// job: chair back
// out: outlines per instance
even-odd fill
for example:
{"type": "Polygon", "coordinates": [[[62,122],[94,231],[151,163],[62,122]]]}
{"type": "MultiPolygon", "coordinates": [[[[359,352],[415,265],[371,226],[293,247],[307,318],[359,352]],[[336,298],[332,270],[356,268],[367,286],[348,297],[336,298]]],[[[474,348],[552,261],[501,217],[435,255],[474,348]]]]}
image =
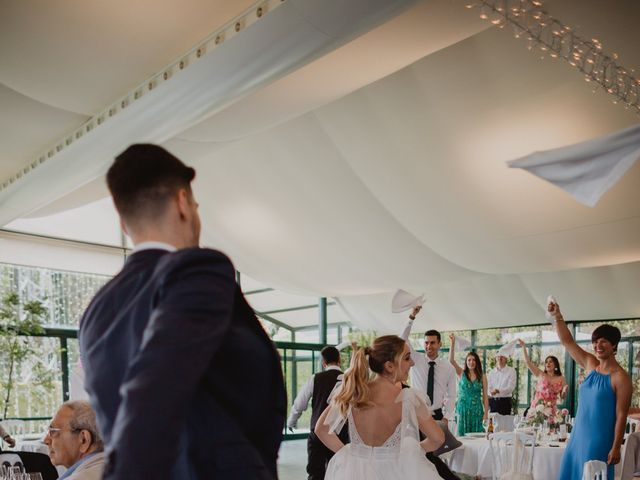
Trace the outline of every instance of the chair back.
{"type": "Polygon", "coordinates": [[[607,465],[605,462],[597,460],[592,460],[584,463],[582,480],[607,480],[607,465]]]}
{"type": "Polygon", "coordinates": [[[627,418],[625,433],[626,435],[631,434],[636,432],[640,432],[640,420],[628,417],[627,418]]]}
{"type": "Polygon", "coordinates": [[[502,415],[496,413],[494,416],[494,432],[511,432],[515,430],[514,424],[514,420],[515,416],[513,415],[502,415]]]}
{"type": "Polygon", "coordinates": [[[640,473],[635,473],[640,471],[640,431],[637,432],[632,433],[627,436],[625,443],[625,449],[623,459],[621,463],[622,467],[622,471],[621,478],[630,479],[636,475],[640,477],[640,473]]]}
{"type": "Polygon", "coordinates": [[[533,458],[535,447],[535,436],[520,432],[506,432],[504,433],[496,433],[489,436],[490,449],[492,454],[493,480],[498,480],[506,478],[532,479],[533,458]]]}

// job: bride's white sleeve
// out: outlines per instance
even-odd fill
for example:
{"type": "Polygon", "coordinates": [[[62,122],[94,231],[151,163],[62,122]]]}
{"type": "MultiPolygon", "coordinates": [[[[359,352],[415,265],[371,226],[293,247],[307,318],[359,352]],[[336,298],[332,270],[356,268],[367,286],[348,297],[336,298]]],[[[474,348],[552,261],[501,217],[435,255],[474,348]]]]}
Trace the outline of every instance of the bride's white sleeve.
{"type": "Polygon", "coordinates": [[[427,396],[422,392],[413,388],[404,388],[395,401],[403,403],[402,416],[402,436],[405,437],[409,436],[419,440],[419,423],[418,418],[426,418],[431,417],[432,413],[431,404],[427,396]]]}
{"type": "Polygon", "coordinates": [[[346,421],[346,415],[343,415],[338,405],[333,401],[335,396],[342,388],[342,377],[341,375],[329,396],[328,400],[329,406],[329,411],[324,421],[324,425],[329,426],[329,432],[338,435],[342,429],[346,421]]]}

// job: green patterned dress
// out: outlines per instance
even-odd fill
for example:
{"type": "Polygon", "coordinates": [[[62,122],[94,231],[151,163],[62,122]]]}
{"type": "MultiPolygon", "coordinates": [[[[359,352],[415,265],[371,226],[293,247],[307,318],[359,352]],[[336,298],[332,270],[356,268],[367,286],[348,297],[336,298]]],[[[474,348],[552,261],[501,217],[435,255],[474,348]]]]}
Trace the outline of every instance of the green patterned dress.
{"type": "Polygon", "coordinates": [[[467,376],[463,373],[461,376],[458,387],[458,398],[456,406],[456,412],[458,416],[457,431],[458,437],[471,432],[484,432],[482,423],[484,412],[482,393],[482,379],[477,379],[473,381],[468,380],[467,376]]]}

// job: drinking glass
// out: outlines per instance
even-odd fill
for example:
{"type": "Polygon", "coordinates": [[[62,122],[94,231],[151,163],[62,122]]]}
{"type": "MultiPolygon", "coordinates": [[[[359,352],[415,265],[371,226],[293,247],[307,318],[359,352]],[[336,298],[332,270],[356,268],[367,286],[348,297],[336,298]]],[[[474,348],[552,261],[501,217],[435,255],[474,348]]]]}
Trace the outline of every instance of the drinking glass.
{"type": "Polygon", "coordinates": [[[487,418],[488,419],[483,419],[482,424],[483,428],[485,432],[485,434],[488,434],[488,429],[490,424],[490,420],[487,418]]]}
{"type": "Polygon", "coordinates": [[[39,472],[31,472],[29,474],[28,472],[29,479],[27,480],[43,480],[42,474],[39,472]]]}
{"type": "Polygon", "coordinates": [[[518,430],[518,429],[520,426],[520,417],[517,413],[513,418],[513,424],[514,430],[518,430]]]}

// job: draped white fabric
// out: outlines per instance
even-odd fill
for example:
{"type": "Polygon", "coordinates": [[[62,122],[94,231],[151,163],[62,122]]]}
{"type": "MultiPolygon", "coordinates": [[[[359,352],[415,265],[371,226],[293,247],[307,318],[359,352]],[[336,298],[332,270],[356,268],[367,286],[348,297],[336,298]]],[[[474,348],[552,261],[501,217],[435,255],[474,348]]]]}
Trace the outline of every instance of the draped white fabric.
{"type": "MultiPolygon", "coordinates": [[[[29,214],[35,219],[105,197],[102,175],[110,159],[133,140],[158,140],[198,170],[195,186],[202,214],[204,244],[225,250],[239,270],[266,285],[297,294],[336,297],[345,316],[361,327],[398,333],[406,314],[390,314],[391,294],[400,287],[428,298],[416,328],[460,329],[544,322],[544,301],[553,292],[568,319],[628,318],[640,316],[640,166],[638,162],[590,209],[563,191],[523,171],[507,168],[506,161],[614,133],[637,124],[639,117],[612,103],[605,92],[593,93],[580,74],[563,62],[541,61],[507,30],[492,28],[458,2],[436,0],[422,2],[360,37],[343,31],[346,44],[307,64],[304,56],[277,59],[280,70],[268,79],[249,76],[251,68],[270,66],[276,59],[259,55],[251,28],[236,37],[247,41],[242,54],[259,62],[247,66],[244,87],[233,85],[233,71],[225,79],[228,90],[207,109],[187,111],[204,96],[157,113],[167,89],[148,96],[148,106],[114,123],[118,135],[90,137],[58,167],[40,167],[16,183],[0,200],[0,217],[6,221],[29,214]]],[[[114,98],[122,93],[124,83],[135,84],[193,44],[180,35],[193,20],[201,36],[238,12],[221,0],[218,24],[207,24],[204,13],[182,12],[172,33],[164,37],[158,33],[172,21],[155,11],[158,23],[145,44],[122,53],[96,51],[120,73],[133,64],[125,83],[101,77],[94,94],[84,83],[74,98],[74,86],[95,64],[80,62],[81,49],[69,39],[59,45],[73,57],[64,64],[78,75],[71,81],[40,54],[33,60],[55,70],[54,82],[38,82],[44,71],[20,66],[9,46],[20,44],[18,27],[0,30],[0,57],[11,60],[0,74],[0,99],[9,98],[17,111],[41,116],[40,132],[30,144],[0,108],[0,119],[16,139],[0,142],[0,181],[73,125],[104,106],[109,85],[114,98]],[[175,36],[188,44],[161,54],[160,39],[169,43],[175,36]],[[149,63],[135,62],[149,54],[149,63]]],[[[548,2],[548,12],[617,50],[626,65],[640,64],[636,23],[640,9],[638,2],[616,0],[605,10],[596,1],[548,2]]],[[[212,88],[210,75],[202,78],[191,67],[183,72],[194,92],[204,95],[212,88]]],[[[123,15],[109,23],[124,30],[123,41],[134,38],[123,15]]],[[[259,38],[285,41],[283,28],[259,38]]],[[[56,32],[45,29],[37,39],[41,41],[56,32]]],[[[78,10],[79,19],[92,15],[90,11],[78,10]]],[[[221,75],[214,61],[206,68],[221,75]]]]}

